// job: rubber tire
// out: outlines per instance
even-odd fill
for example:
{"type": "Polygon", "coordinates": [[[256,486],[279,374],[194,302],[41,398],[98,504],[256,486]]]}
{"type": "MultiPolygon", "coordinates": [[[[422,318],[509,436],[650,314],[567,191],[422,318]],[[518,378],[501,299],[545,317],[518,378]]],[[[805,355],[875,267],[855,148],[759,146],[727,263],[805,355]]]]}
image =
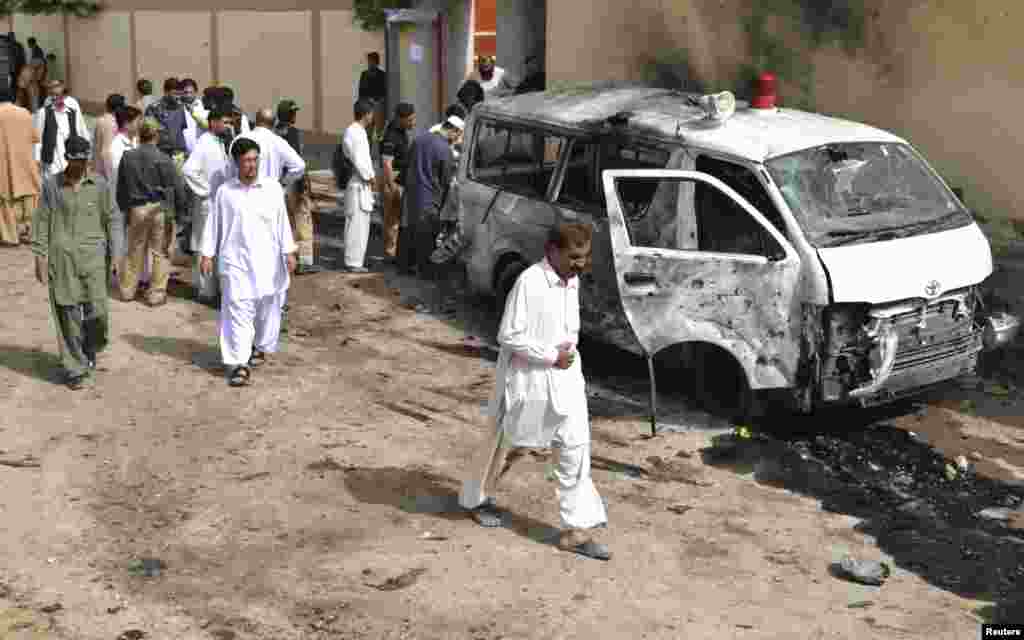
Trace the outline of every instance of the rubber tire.
{"type": "Polygon", "coordinates": [[[515,284],[518,277],[528,266],[521,260],[517,258],[510,261],[500,268],[495,281],[496,283],[495,287],[498,309],[500,313],[504,313],[507,298],[515,284]]]}

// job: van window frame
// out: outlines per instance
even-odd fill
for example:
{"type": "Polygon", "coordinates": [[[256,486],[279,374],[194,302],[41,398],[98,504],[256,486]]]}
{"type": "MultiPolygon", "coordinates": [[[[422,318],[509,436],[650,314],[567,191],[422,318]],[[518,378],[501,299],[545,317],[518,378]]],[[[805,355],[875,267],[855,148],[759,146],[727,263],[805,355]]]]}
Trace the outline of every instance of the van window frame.
{"type": "Polygon", "coordinates": [[[602,185],[601,176],[606,169],[603,151],[606,145],[618,143],[618,145],[636,153],[657,153],[666,155],[665,164],[651,169],[666,169],[672,162],[673,148],[660,140],[629,136],[624,137],[605,133],[599,134],[578,133],[568,135],[570,143],[563,153],[564,157],[556,179],[551,184],[550,202],[557,206],[603,218],[607,217],[607,206],[602,185]],[[596,146],[594,162],[590,168],[593,190],[590,194],[594,201],[584,203],[585,207],[574,207],[559,201],[567,172],[569,159],[578,144],[596,146]]]}
{"type": "MultiPolygon", "coordinates": [[[[567,150],[571,145],[572,134],[553,128],[520,121],[485,115],[481,115],[474,121],[472,141],[466,160],[466,178],[471,181],[498,191],[512,193],[525,198],[551,202],[552,187],[558,178],[567,150]],[[532,135],[538,135],[544,138],[561,138],[558,156],[555,160],[551,175],[541,194],[537,192],[525,193],[526,189],[519,189],[489,181],[477,175],[476,161],[479,144],[480,134],[487,125],[493,128],[503,128],[509,131],[520,131],[532,135]]],[[[541,169],[544,164],[542,158],[541,169]]]]}

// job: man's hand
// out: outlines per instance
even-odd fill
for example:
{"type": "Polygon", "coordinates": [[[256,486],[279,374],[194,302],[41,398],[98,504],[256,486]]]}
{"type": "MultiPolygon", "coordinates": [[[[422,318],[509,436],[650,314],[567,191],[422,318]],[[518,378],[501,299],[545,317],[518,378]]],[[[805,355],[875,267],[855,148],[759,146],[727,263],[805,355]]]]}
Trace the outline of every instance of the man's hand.
{"type": "Polygon", "coordinates": [[[554,367],[561,369],[567,369],[571,367],[575,360],[575,351],[571,349],[560,348],[558,354],[554,367]]]}
{"type": "Polygon", "coordinates": [[[207,276],[212,274],[213,268],[213,259],[209,257],[203,256],[200,262],[200,270],[201,274],[207,276]]]}
{"type": "Polygon", "coordinates": [[[287,265],[289,273],[290,274],[294,275],[297,265],[296,254],[292,253],[287,255],[287,265]]]}
{"type": "Polygon", "coordinates": [[[35,263],[36,278],[38,282],[45,285],[48,284],[48,259],[41,256],[36,256],[35,263]]]}

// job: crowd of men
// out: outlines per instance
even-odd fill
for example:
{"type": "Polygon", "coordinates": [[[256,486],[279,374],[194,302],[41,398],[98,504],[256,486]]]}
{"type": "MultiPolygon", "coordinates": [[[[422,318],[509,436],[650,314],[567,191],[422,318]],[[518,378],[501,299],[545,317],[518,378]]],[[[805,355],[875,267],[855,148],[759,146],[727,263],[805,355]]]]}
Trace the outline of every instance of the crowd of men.
{"type": "MultiPolygon", "coordinates": [[[[6,244],[31,243],[37,279],[46,286],[66,382],[72,390],[84,387],[109,339],[109,290],[128,303],[144,289],[143,300],[153,308],[165,304],[177,226],[189,226],[187,251],[195,256],[192,285],[198,300],[220,303],[219,344],[231,386],[251,385],[252,371],[277,350],[291,276],[301,266],[312,268],[312,222],[302,141],[294,119],[299,106],[290,99],[256,113],[252,124],[237,106],[230,87],[209,87],[199,96],[194,80],[168,78],[158,99],[148,81],[140,81],[135,105],[116,93],[111,95],[91,137],[79,106],[58,80],[47,85],[49,99],[34,113],[13,103],[14,95],[0,95],[0,208],[0,241],[6,244]]],[[[559,451],[554,471],[563,529],[560,548],[604,561],[612,556],[592,535],[607,523],[606,508],[590,477],[590,429],[582,369],[576,348],[579,330],[578,277],[590,259],[591,231],[588,225],[564,224],[551,229],[544,260],[524,271],[508,297],[498,336],[501,347],[491,408],[495,428],[483,441],[460,491],[460,504],[482,527],[500,526],[504,517],[492,494],[511,447],[555,447],[559,451]]],[[[454,176],[467,115],[478,102],[502,92],[543,89],[543,78],[535,68],[515,89],[491,59],[480,59],[477,73],[464,84],[441,122],[410,140],[417,118],[412,104],[398,103],[379,143],[381,176],[377,175],[370,133],[381,120],[384,85],[378,57],[371,54],[353,110],[353,123],[344,131],[334,172],[344,195],[346,270],[363,272],[376,191],[383,201],[384,251],[404,269],[437,276],[432,260],[441,230],[441,209],[454,176]]]]}

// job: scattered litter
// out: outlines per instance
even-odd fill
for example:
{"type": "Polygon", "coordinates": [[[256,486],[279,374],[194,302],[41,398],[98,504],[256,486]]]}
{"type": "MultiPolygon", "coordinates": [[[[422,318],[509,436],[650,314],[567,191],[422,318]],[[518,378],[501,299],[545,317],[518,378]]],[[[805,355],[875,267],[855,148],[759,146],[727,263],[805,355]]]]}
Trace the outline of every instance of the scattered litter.
{"type": "Polygon", "coordinates": [[[125,631],[118,635],[116,640],[141,640],[147,637],[147,634],[143,631],[136,629],[131,629],[126,631],[125,631]]]}
{"type": "Polygon", "coordinates": [[[676,453],[676,457],[689,459],[693,457],[693,453],[689,452],[682,450],[681,450],[676,453]]]}
{"type": "Polygon", "coordinates": [[[128,571],[134,575],[148,577],[159,577],[162,571],[166,568],[166,564],[159,559],[153,558],[142,558],[134,560],[129,564],[128,571]]]}
{"type": "Polygon", "coordinates": [[[983,518],[1000,521],[1009,521],[1015,511],[1007,508],[988,508],[978,512],[977,516],[983,518]]]}
{"type": "Polygon", "coordinates": [[[14,468],[40,468],[41,464],[38,460],[31,456],[24,456],[21,460],[5,459],[0,459],[0,466],[4,466],[14,468]]]}
{"type": "Polygon", "coordinates": [[[956,458],[956,463],[957,467],[961,472],[965,472],[969,470],[970,464],[966,457],[961,455],[956,458]]]}
{"type": "Polygon", "coordinates": [[[50,564],[54,564],[57,562],[57,558],[53,557],[51,557],[47,559],[47,563],[50,564]]]}
{"type": "Polygon", "coordinates": [[[971,452],[970,457],[972,459],[978,461],[983,459],[983,455],[979,452],[975,451],[976,452],[971,452]]]}
{"type": "Polygon", "coordinates": [[[238,636],[233,630],[227,629],[218,629],[210,632],[213,637],[218,640],[233,640],[238,636]]]}
{"type": "Polygon", "coordinates": [[[296,328],[290,333],[296,337],[308,337],[312,334],[308,330],[304,329],[300,329],[296,328]]]}
{"type": "Polygon", "coordinates": [[[693,509],[692,505],[672,505],[666,508],[669,511],[677,514],[682,515],[693,509]]]}
{"type": "Polygon", "coordinates": [[[429,531],[423,533],[420,537],[421,539],[431,541],[445,541],[449,539],[447,536],[440,535],[436,535],[429,531]]]}
{"type": "Polygon", "coordinates": [[[241,477],[240,480],[241,482],[245,482],[262,478],[269,477],[271,474],[268,472],[258,472],[250,474],[241,477]]]}
{"type": "Polygon", "coordinates": [[[41,607],[40,610],[43,613],[50,614],[55,613],[64,609],[61,603],[57,602],[52,604],[41,607]]]}
{"type": "Polygon", "coordinates": [[[342,471],[346,469],[333,459],[329,457],[322,458],[322,460],[308,464],[305,469],[312,471],[342,471]]]}
{"type": "Polygon", "coordinates": [[[734,431],[735,436],[740,439],[751,439],[753,434],[750,428],[746,426],[737,426],[734,431]]]}
{"type": "Polygon", "coordinates": [[[331,306],[332,310],[336,311],[340,311],[342,310],[342,306],[340,303],[336,303],[331,306]]]}
{"type": "Polygon", "coordinates": [[[406,588],[416,583],[420,576],[426,572],[426,568],[414,568],[395,577],[391,578],[380,584],[368,584],[366,585],[382,591],[394,591],[406,588]]]}
{"type": "Polygon", "coordinates": [[[883,562],[867,560],[860,560],[848,555],[843,557],[838,565],[833,565],[833,569],[839,576],[855,582],[867,585],[878,586],[882,585],[891,575],[891,570],[887,563],[883,562]]]}
{"type": "Polygon", "coordinates": [[[954,466],[946,462],[944,471],[946,479],[951,482],[956,480],[958,474],[956,468],[952,467],[954,466]]]}
{"type": "Polygon", "coordinates": [[[106,608],[106,612],[111,615],[117,614],[125,608],[123,604],[119,604],[114,606],[106,608]]]}
{"type": "Polygon", "coordinates": [[[737,628],[748,629],[754,629],[754,625],[746,624],[737,624],[735,625],[737,628]]]}
{"type": "Polygon", "coordinates": [[[859,602],[850,603],[847,608],[854,609],[865,609],[874,606],[874,601],[857,601],[859,602]]]}

